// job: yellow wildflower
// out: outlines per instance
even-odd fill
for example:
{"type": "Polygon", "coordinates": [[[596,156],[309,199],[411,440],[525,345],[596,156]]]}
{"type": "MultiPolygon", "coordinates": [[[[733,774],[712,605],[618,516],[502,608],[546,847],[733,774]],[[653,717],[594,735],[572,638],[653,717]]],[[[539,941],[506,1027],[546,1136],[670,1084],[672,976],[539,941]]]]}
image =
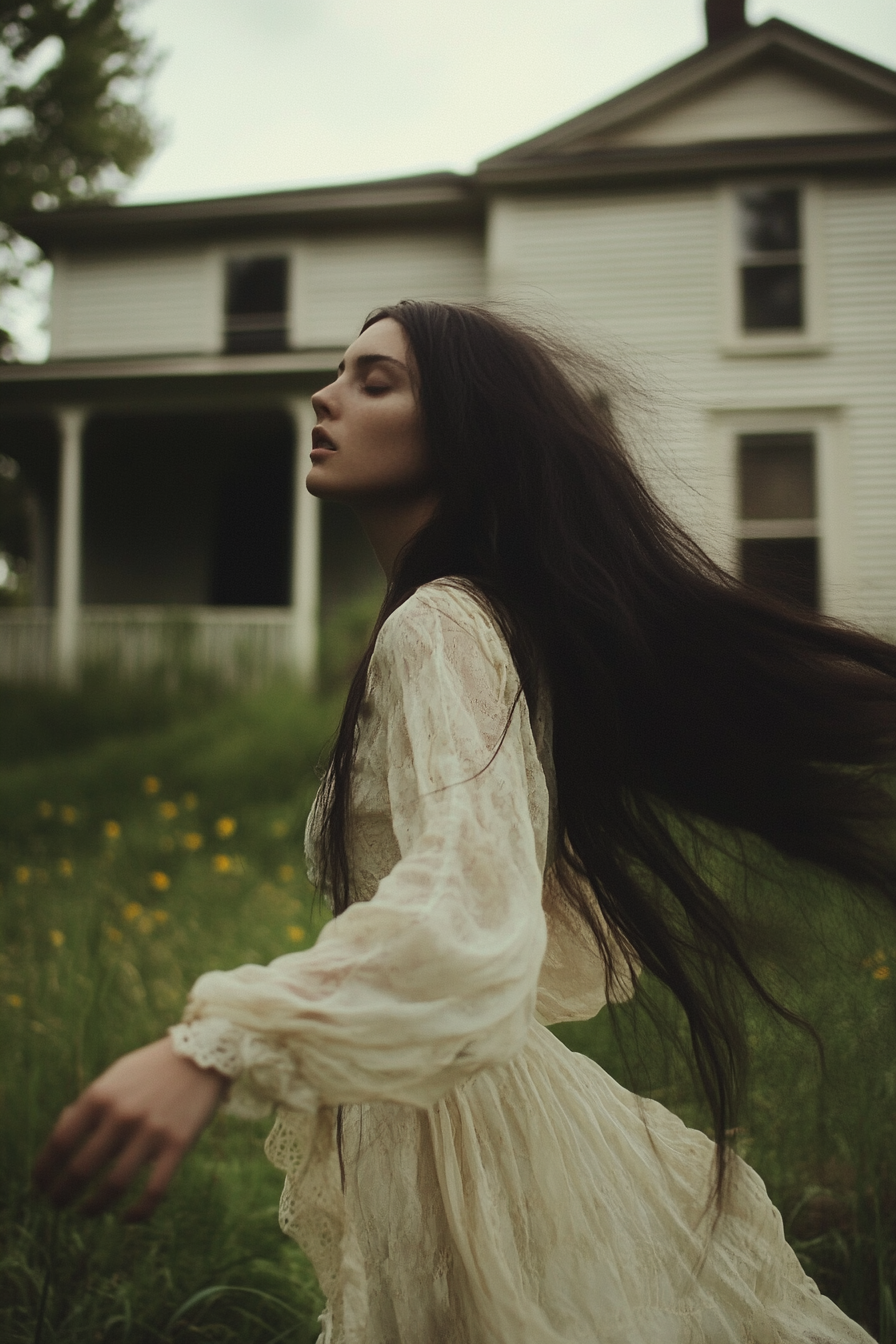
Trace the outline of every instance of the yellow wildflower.
{"type": "Polygon", "coordinates": [[[169,919],[169,913],[165,910],[161,909],[157,909],[152,912],[152,916],[156,923],[161,925],[167,923],[169,919]]]}
{"type": "Polygon", "coordinates": [[[77,818],[77,811],[72,805],[63,805],[60,809],[60,818],[64,824],[69,825],[74,824],[77,818]]]}
{"type": "Polygon", "coordinates": [[[53,806],[49,801],[43,800],[38,803],[37,808],[38,815],[43,819],[48,819],[52,817],[54,811],[53,806]]]}
{"type": "Polygon", "coordinates": [[[289,828],[288,824],[285,820],[279,819],[273,822],[271,828],[271,834],[277,838],[283,838],[287,833],[289,828]]]}
{"type": "Polygon", "coordinates": [[[66,858],[59,859],[58,868],[59,874],[64,877],[68,878],[73,875],[73,865],[71,860],[66,858]]]}
{"type": "Polygon", "coordinates": [[[278,867],[278,877],[281,882],[286,883],[292,881],[295,875],[295,870],[292,864],[283,864],[278,867]]]}
{"type": "Polygon", "coordinates": [[[31,879],[31,870],[26,866],[22,865],[15,868],[15,881],[21,885],[27,885],[31,879]]]}
{"type": "Polygon", "coordinates": [[[152,932],[155,926],[154,922],[151,916],[147,915],[142,915],[136,926],[139,932],[144,935],[152,932]]]}
{"type": "Polygon", "coordinates": [[[189,851],[194,852],[201,848],[204,842],[203,836],[197,832],[188,832],[183,837],[183,845],[189,851]]]}
{"type": "Polygon", "coordinates": [[[167,874],[161,871],[155,871],[150,874],[150,884],[155,891],[166,891],[170,888],[171,880],[167,874]]]}
{"type": "Polygon", "coordinates": [[[52,944],[55,948],[61,948],[65,941],[65,935],[61,930],[55,929],[51,929],[49,932],[49,937],[52,944]]]}
{"type": "Polygon", "coordinates": [[[227,838],[234,834],[238,824],[234,818],[227,816],[223,816],[216,821],[215,826],[216,834],[221,838],[227,838]]]}
{"type": "Polygon", "coordinates": [[[879,965],[872,973],[874,979],[883,981],[890,977],[890,968],[886,965],[879,965]]]}
{"type": "Polygon", "coordinates": [[[150,796],[157,794],[160,791],[161,783],[157,776],[149,775],[144,778],[142,787],[144,792],[150,796]]]}
{"type": "Polygon", "coordinates": [[[9,1007],[20,1008],[23,1006],[23,998],[19,995],[14,993],[6,995],[6,1001],[9,1007]]]}
{"type": "Polygon", "coordinates": [[[295,925],[289,925],[286,930],[287,935],[290,940],[297,943],[302,941],[305,937],[305,931],[302,927],[295,925]]]}
{"type": "Polygon", "coordinates": [[[219,854],[213,857],[213,869],[216,873],[223,874],[230,872],[233,867],[233,861],[229,855],[219,854]]]}
{"type": "Polygon", "coordinates": [[[123,934],[118,928],[110,926],[106,928],[107,939],[114,943],[120,943],[123,939],[123,934]]]}
{"type": "Polygon", "coordinates": [[[103,832],[106,839],[113,840],[120,838],[122,830],[120,823],[115,820],[108,820],[104,823],[103,832]]]}
{"type": "Polygon", "coordinates": [[[143,908],[141,904],[137,902],[130,902],[124,908],[122,912],[124,919],[130,922],[134,921],[141,916],[143,912],[143,908]]]}
{"type": "Polygon", "coordinates": [[[184,795],[183,802],[184,808],[189,811],[195,810],[198,805],[198,796],[193,792],[189,792],[184,795]]]}
{"type": "Polygon", "coordinates": [[[172,820],[178,816],[178,809],[177,804],[169,800],[159,804],[159,813],[164,820],[172,820]]]}

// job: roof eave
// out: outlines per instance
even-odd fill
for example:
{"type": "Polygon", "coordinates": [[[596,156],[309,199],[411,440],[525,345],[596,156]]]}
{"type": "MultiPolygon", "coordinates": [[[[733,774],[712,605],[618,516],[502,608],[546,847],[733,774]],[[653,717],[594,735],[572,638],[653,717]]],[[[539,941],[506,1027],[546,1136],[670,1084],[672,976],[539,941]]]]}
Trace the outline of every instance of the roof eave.
{"type": "Polygon", "coordinates": [[[140,242],[149,239],[228,237],[246,233],[273,232],[298,226],[312,231],[320,227],[479,221],[484,208],[474,178],[446,172],[397,179],[291,191],[146,205],[81,206],[52,212],[31,212],[13,221],[17,230],[47,251],[70,245],[140,242]]]}
{"type": "Polygon", "coordinates": [[[616,148],[566,156],[549,155],[501,164],[492,162],[479,168],[478,177],[484,189],[537,186],[598,184],[603,185],[635,181],[656,182],[685,177],[709,177],[761,171],[841,171],[853,168],[882,171],[896,170],[896,131],[871,134],[784,138],[616,148]]]}

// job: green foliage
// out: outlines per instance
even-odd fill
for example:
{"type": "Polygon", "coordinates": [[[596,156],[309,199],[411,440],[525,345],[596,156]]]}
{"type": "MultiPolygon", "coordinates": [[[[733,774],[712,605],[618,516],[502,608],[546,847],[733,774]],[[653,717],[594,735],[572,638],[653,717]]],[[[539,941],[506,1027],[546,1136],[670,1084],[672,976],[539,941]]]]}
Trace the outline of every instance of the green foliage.
{"type": "Polygon", "coordinates": [[[61,1341],[239,1340],[241,1344],[316,1338],[321,1298],[307,1260],[277,1228],[276,1209],[281,1179],[260,1152],[266,1127],[219,1117],[189,1159],[164,1207],[148,1227],[122,1228],[112,1216],[89,1224],[70,1213],[57,1220],[29,1191],[27,1171],[57,1112],[88,1080],[122,1052],[157,1037],[179,1016],[189,983],[207,968],[269,959],[312,942],[323,918],[304,879],[302,844],[305,815],[316,784],[315,763],[334,718],[331,710],[285,686],[251,697],[232,698],[163,731],[101,741],[80,753],[0,770],[0,919],[0,998],[5,1064],[0,1090],[0,1168],[4,1195],[0,1219],[0,1337],[11,1342],[33,1340],[42,1289],[48,1282],[46,1338],[61,1341]]]}
{"type": "Polygon", "coordinates": [[[28,3],[0,3],[0,115],[4,131],[0,136],[0,283],[18,283],[33,257],[18,244],[13,230],[16,218],[31,209],[47,209],[90,199],[111,199],[116,189],[136,173],[156,145],[157,134],[141,102],[145,85],[156,63],[147,38],[137,35],[129,24],[132,0],[32,0],[28,3]]]}
{"type": "MultiPolygon", "coordinates": [[[[0,1085],[0,1339],[33,1342],[43,1289],[47,1288],[43,1344],[118,1344],[201,1339],[256,1344],[315,1339],[320,1295],[308,1262],[276,1226],[280,1177],[260,1152],[266,1126],[219,1117],[185,1164],[166,1203],[147,1226],[123,1228],[111,1215],[95,1222],[53,1214],[29,1192],[28,1170],[60,1107],[116,1055],[161,1034],[178,1016],[192,979],[207,969],[272,958],[312,942],[323,919],[303,876],[302,835],[322,746],[335,727],[339,701],[320,701],[283,684],[252,695],[214,694],[203,710],[198,690],[143,717],[136,701],[102,723],[103,688],[98,682],[64,701],[75,720],[65,755],[47,755],[50,737],[39,738],[40,694],[32,691],[30,737],[42,754],[0,764],[0,1026],[5,1044],[0,1085]]],[[[896,1262],[896,947],[870,915],[863,923],[832,888],[809,891],[802,878],[801,908],[811,912],[812,936],[804,934],[804,979],[779,970],[779,993],[820,1027],[827,1052],[823,1072],[812,1041],[754,1011],[750,1026],[754,1066],[736,1146],[766,1180],[800,1260],[824,1290],[886,1344],[896,1344],[893,1292],[896,1262]]],[[[700,1127],[706,1122],[688,1073],[643,1012],[647,997],[671,1023],[681,1021],[656,988],[645,985],[631,1004],[555,1030],[566,1043],[700,1127]]]]}

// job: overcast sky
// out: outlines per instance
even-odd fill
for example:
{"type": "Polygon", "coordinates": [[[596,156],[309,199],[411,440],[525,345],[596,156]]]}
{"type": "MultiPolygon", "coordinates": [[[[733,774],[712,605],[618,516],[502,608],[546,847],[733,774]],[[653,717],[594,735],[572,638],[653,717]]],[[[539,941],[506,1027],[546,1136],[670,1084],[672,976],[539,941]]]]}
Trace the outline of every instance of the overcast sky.
{"type": "MultiPolygon", "coordinates": [[[[149,88],[149,106],[162,128],[162,145],[123,198],[132,201],[177,199],[390,176],[442,168],[470,171],[477,160],[587,108],[698,49],[704,41],[702,0],[144,0],[134,22],[152,36],[164,59],[149,88]]],[[[773,14],[879,62],[896,67],[896,4],[891,0],[748,0],[748,19],[757,24],[773,14]]],[[[13,305],[3,318],[21,338],[23,358],[45,358],[47,336],[39,330],[46,280],[13,305]]]]}
{"type": "MultiPolygon", "coordinates": [[[[165,130],[166,142],[126,196],[133,200],[157,200],[394,175],[437,168],[471,169],[477,160],[594,104],[699,48],[704,41],[702,0],[145,0],[138,21],[167,56],[152,85],[151,103],[165,130]]],[[[896,4],[891,0],[748,0],[748,18],[756,24],[774,14],[879,62],[896,67],[896,4]]]]}

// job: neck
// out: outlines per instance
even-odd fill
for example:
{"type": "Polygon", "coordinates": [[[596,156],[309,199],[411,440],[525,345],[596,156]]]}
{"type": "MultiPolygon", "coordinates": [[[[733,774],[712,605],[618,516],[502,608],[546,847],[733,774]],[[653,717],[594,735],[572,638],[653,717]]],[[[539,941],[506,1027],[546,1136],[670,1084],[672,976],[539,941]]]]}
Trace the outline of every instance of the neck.
{"type": "Polygon", "coordinates": [[[432,518],[437,502],[435,495],[428,494],[410,499],[398,500],[359,501],[354,505],[354,509],[371,544],[377,559],[387,578],[391,579],[398,557],[405,546],[432,518]]]}

